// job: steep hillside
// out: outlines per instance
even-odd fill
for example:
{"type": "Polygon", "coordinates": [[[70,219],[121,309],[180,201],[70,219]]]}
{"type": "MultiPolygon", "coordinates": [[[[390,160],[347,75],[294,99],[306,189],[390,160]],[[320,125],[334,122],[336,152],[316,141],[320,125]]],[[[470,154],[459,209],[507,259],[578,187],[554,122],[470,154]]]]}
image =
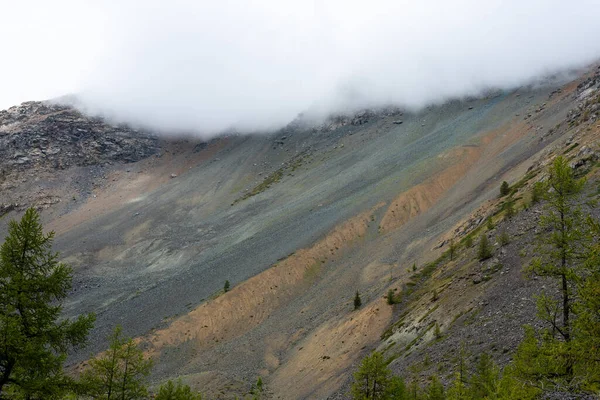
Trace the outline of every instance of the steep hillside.
{"type": "MultiPolygon", "coordinates": [[[[275,398],[324,398],[333,394],[344,395],[350,373],[368,350],[379,346],[398,357],[393,365],[399,372],[422,356],[434,317],[448,330],[454,316],[485,301],[494,302],[494,279],[476,286],[469,281],[488,267],[457,262],[413,277],[413,262],[419,272],[445,250],[445,241],[479,226],[491,206],[475,211],[496,197],[501,180],[516,182],[528,169],[547,158],[544,152],[569,140],[580,160],[591,155],[577,135],[588,138],[596,130],[590,97],[598,85],[592,73],[570,82],[554,82],[431,107],[415,114],[394,109],[363,112],[351,117],[338,116],[315,128],[299,120],[280,131],[264,135],[220,137],[209,142],[184,138],[158,140],[152,135],[90,119],[67,107],[28,103],[0,114],[0,136],[4,177],[0,202],[4,204],[0,232],[4,232],[7,219],[18,216],[25,204],[41,207],[46,226],[57,231],[56,248],[75,271],[75,285],[64,310],[68,316],[93,311],[99,316],[88,348],[70,358],[73,366],[106,346],[105,337],[117,323],[142,343],[146,352],[156,359],[153,382],[178,375],[217,399],[245,394],[259,375],[275,398]],[[388,289],[410,284],[418,283],[408,314],[399,306],[389,307],[382,296],[388,289]],[[439,277],[440,302],[435,304],[417,293],[429,291],[430,276],[439,277]],[[358,289],[366,306],[353,313],[351,301],[358,289]],[[446,306],[430,311],[451,293],[446,306]],[[229,292],[221,292],[226,279],[233,285],[229,292]]],[[[517,280],[516,272],[495,275],[517,280]]],[[[505,257],[514,258],[507,247],[505,257]]]]}

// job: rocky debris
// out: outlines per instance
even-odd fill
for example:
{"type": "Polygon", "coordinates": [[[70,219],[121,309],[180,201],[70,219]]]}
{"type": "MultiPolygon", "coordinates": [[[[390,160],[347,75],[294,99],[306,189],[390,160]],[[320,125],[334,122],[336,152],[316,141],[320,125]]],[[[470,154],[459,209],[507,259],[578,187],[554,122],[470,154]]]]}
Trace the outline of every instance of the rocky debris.
{"type": "Polygon", "coordinates": [[[0,204],[0,217],[1,217],[17,208],[18,206],[18,204],[0,204]]]}
{"type": "Polygon", "coordinates": [[[54,104],[46,102],[27,102],[0,112],[0,172],[7,174],[22,171],[64,169],[73,166],[86,166],[114,162],[128,163],[137,161],[157,153],[160,147],[158,138],[151,134],[139,132],[127,126],[118,126],[112,125],[101,119],[86,116],[69,106],[54,104]]]}
{"type": "Polygon", "coordinates": [[[588,146],[583,146],[578,152],[576,157],[570,164],[571,168],[576,169],[586,166],[598,160],[600,157],[598,153],[588,146]]]}
{"type": "Polygon", "coordinates": [[[593,123],[599,119],[600,111],[600,68],[598,68],[593,75],[589,77],[579,84],[574,95],[576,100],[578,103],[577,107],[569,111],[567,119],[570,125],[578,125],[583,122],[588,122],[593,123]]]}

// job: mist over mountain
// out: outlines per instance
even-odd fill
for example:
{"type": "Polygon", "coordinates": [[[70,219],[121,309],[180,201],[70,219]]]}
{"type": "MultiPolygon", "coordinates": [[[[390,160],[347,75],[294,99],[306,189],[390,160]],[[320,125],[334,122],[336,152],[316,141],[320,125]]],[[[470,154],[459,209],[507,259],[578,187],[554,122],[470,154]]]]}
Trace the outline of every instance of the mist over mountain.
{"type": "Polygon", "coordinates": [[[252,2],[233,0],[219,2],[176,0],[167,4],[150,0],[142,6],[133,1],[108,1],[90,6],[67,1],[32,11],[33,19],[23,5],[10,5],[17,10],[16,20],[0,31],[1,36],[14,38],[11,50],[42,74],[43,82],[6,65],[1,66],[0,83],[6,88],[0,104],[6,107],[30,98],[51,97],[71,92],[77,94],[82,109],[126,122],[143,125],[166,132],[191,131],[206,137],[231,128],[241,131],[260,131],[281,127],[304,111],[317,117],[333,112],[392,104],[414,109],[451,98],[478,94],[488,88],[511,88],[554,73],[584,66],[600,57],[599,2],[591,0],[562,1],[558,0],[500,1],[397,1],[349,2],[337,0],[319,2],[258,0],[252,2]],[[30,48],[58,23],[63,27],[49,38],[59,50],[32,52],[30,48]]]}

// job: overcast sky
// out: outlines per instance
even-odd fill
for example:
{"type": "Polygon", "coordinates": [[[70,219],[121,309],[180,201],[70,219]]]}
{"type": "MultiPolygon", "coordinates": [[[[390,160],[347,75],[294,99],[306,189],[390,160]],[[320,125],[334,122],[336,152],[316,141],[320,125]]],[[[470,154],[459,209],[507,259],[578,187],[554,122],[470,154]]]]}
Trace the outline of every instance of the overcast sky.
{"type": "Polygon", "coordinates": [[[338,0],[171,0],[167,1],[93,0],[0,0],[0,110],[27,100],[40,100],[72,93],[78,94],[87,108],[126,121],[141,123],[167,131],[192,130],[207,135],[232,127],[244,130],[260,130],[281,126],[303,111],[326,113],[349,107],[394,104],[417,107],[452,97],[475,94],[487,87],[514,87],[546,74],[587,64],[600,58],[600,1],[596,0],[370,0],[366,1],[338,0]]]}

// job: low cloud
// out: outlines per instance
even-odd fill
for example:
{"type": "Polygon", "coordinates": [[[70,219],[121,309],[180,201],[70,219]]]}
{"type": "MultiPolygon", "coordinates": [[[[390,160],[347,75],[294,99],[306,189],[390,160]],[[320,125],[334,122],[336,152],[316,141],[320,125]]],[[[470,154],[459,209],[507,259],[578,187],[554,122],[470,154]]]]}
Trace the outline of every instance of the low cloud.
{"type": "Polygon", "coordinates": [[[86,65],[85,73],[78,78],[76,89],[85,108],[123,121],[145,125],[169,133],[185,131],[207,136],[232,128],[242,131],[260,131],[278,128],[306,111],[320,115],[351,108],[394,104],[414,109],[450,98],[477,94],[488,88],[510,88],[527,83],[541,76],[589,64],[600,58],[600,3],[596,0],[487,0],[423,1],[377,0],[360,2],[344,0],[295,0],[147,1],[142,2],[108,0],[95,5],[94,13],[103,20],[102,45],[86,65]]]}

